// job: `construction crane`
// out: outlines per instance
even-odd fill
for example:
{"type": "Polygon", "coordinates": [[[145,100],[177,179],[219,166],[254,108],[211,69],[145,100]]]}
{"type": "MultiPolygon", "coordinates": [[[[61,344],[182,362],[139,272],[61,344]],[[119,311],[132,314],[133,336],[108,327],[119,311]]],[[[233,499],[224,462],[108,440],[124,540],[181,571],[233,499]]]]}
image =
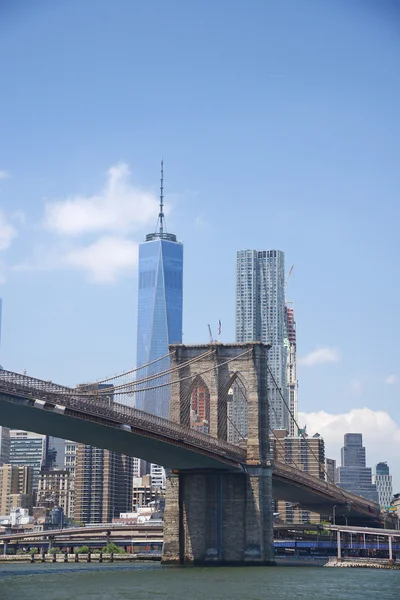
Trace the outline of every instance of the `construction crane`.
{"type": "Polygon", "coordinates": [[[290,269],[285,282],[284,290],[286,293],[286,290],[290,276],[291,276],[294,266],[294,264],[293,263],[290,269]]]}

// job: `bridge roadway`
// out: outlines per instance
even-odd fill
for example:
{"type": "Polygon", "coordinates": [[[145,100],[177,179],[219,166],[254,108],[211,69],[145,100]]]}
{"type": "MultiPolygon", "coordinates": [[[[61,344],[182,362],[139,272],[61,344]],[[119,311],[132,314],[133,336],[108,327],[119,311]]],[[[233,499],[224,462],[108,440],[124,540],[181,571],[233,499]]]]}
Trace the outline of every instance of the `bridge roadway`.
{"type": "MultiPolygon", "coordinates": [[[[89,525],[82,527],[74,527],[41,531],[29,530],[20,533],[0,534],[0,545],[6,542],[22,542],[33,543],[51,538],[56,542],[66,542],[82,543],[89,540],[94,541],[103,541],[108,537],[111,541],[133,539],[137,542],[146,541],[153,543],[163,541],[163,523],[150,521],[143,524],[123,524],[107,523],[96,525],[89,525]]],[[[279,531],[296,531],[303,536],[305,531],[313,531],[317,534],[322,528],[326,531],[372,536],[400,538],[400,531],[395,529],[387,529],[367,527],[323,524],[305,524],[299,525],[287,524],[274,524],[275,537],[279,540],[279,531]]]]}
{"type": "Polygon", "coordinates": [[[107,523],[93,526],[77,527],[39,531],[33,530],[16,533],[0,535],[0,544],[15,542],[25,542],[32,544],[46,540],[52,539],[55,543],[61,543],[65,544],[72,542],[75,544],[82,544],[87,540],[103,542],[110,541],[115,542],[121,538],[126,538],[135,543],[139,542],[158,543],[163,543],[163,523],[155,523],[151,525],[149,522],[145,524],[130,524],[132,525],[107,523]]]}
{"type": "MultiPolygon", "coordinates": [[[[17,428],[76,441],[136,457],[177,470],[246,470],[246,453],[244,449],[172,422],[93,394],[78,394],[77,390],[7,371],[0,370],[0,425],[17,428]]],[[[378,505],[363,498],[346,492],[335,486],[283,463],[275,462],[273,466],[273,492],[274,498],[296,503],[305,508],[326,515],[331,515],[335,506],[337,515],[341,514],[356,523],[378,524],[382,522],[378,505]]]]}
{"type": "Polygon", "coordinates": [[[41,531],[31,530],[18,533],[4,534],[0,534],[0,545],[4,539],[11,541],[26,541],[31,540],[33,541],[49,537],[66,539],[75,538],[78,542],[81,537],[105,538],[108,534],[113,539],[113,534],[117,535],[123,532],[142,540],[151,539],[163,540],[163,523],[156,523],[152,525],[150,521],[143,524],[119,524],[109,523],[59,529],[60,528],[41,531]]]}

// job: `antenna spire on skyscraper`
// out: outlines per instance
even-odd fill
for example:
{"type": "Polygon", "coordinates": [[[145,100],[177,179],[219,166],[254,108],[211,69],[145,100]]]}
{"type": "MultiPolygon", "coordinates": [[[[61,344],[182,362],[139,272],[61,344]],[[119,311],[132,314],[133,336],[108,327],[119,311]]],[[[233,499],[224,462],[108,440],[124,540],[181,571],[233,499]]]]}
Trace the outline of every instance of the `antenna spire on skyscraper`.
{"type": "Polygon", "coordinates": [[[177,242],[176,235],[171,233],[167,233],[166,221],[164,211],[164,199],[163,170],[163,157],[161,161],[160,193],[159,200],[159,210],[156,228],[154,232],[146,235],[146,241],[153,241],[157,239],[161,239],[166,241],[177,242]]]}
{"type": "Polygon", "coordinates": [[[164,223],[163,202],[164,198],[163,193],[163,159],[161,159],[161,168],[160,189],[160,202],[159,223],[159,233],[163,235],[164,223]]]}

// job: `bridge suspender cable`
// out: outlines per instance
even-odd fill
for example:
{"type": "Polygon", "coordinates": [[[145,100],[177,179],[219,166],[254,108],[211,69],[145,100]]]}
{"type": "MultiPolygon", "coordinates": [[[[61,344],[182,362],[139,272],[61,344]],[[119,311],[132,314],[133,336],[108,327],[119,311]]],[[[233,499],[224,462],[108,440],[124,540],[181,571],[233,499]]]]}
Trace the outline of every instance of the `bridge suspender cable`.
{"type": "MultiPolygon", "coordinates": [[[[300,431],[302,439],[305,441],[311,453],[319,464],[319,458],[311,447],[308,443],[308,439],[307,439],[294,416],[294,413],[292,412],[283,395],[268,364],[267,365],[267,369],[276,389],[281,397],[282,400],[289,414],[297,427],[298,431],[300,431]]],[[[323,469],[327,477],[329,477],[326,469],[324,464],[323,469]]]]}
{"type": "MultiPolygon", "coordinates": [[[[283,440],[276,436],[274,430],[270,427],[269,426],[269,430],[273,437],[273,438],[279,445],[284,452],[283,453],[285,457],[286,451],[286,447],[283,440]]],[[[305,472],[303,468],[301,468],[300,464],[296,461],[292,459],[291,463],[290,464],[296,467],[299,471],[304,472],[305,472]]],[[[274,407],[271,406],[271,408],[276,418],[277,418],[277,415],[274,407]]]]}
{"type": "MultiPolygon", "coordinates": [[[[306,443],[310,452],[314,457],[319,464],[319,459],[312,448],[308,443],[308,439],[307,439],[294,416],[294,415],[287,403],[282,393],[280,388],[279,388],[275,379],[268,364],[267,365],[267,369],[276,389],[281,397],[290,415],[297,427],[300,432],[303,439],[306,443]]],[[[329,475],[324,464],[323,466],[323,470],[327,478],[335,485],[335,483],[329,475]]],[[[343,491],[339,486],[336,486],[345,499],[346,497],[343,491]]]]}

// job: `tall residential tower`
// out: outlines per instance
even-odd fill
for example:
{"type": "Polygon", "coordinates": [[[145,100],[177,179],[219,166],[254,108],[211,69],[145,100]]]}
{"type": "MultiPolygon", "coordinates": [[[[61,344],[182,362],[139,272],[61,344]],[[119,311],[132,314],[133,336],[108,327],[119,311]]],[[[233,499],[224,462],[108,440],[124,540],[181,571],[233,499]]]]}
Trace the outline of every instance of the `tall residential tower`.
{"type": "Polygon", "coordinates": [[[132,483],[133,469],[132,458],[106,450],[79,443],[76,452],[74,509],[73,514],[76,521],[85,523],[110,523],[114,517],[118,517],[121,512],[127,512],[131,510],[132,502],[132,483]]]}
{"type": "MultiPolygon", "coordinates": [[[[137,366],[142,367],[168,354],[168,348],[169,344],[182,342],[183,273],[183,245],[177,241],[176,235],[166,232],[164,209],[163,182],[163,161],[161,163],[160,209],[155,233],[146,234],[146,240],[139,247],[139,260],[137,348],[137,366]]],[[[170,389],[167,387],[144,391],[137,394],[136,407],[162,417],[169,417],[169,411],[170,389]]],[[[140,371],[140,377],[146,377],[161,371],[160,364],[156,363],[140,371]]]]}
{"type": "Polygon", "coordinates": [[[246,250],[237,252],[236,295],[236,342],[260,341],[271,344],[271,349],[269,353],[269,364],[271,372],[268,377],[268,392],[271,410],[270,415],[270,429],[284,429],[289,430],[289,412],[285,406],[288,402],[287,375],[287,348],[285,344],[285,279],[284,252],[277,250],[262,251],[250,250],[246,250]]]}

